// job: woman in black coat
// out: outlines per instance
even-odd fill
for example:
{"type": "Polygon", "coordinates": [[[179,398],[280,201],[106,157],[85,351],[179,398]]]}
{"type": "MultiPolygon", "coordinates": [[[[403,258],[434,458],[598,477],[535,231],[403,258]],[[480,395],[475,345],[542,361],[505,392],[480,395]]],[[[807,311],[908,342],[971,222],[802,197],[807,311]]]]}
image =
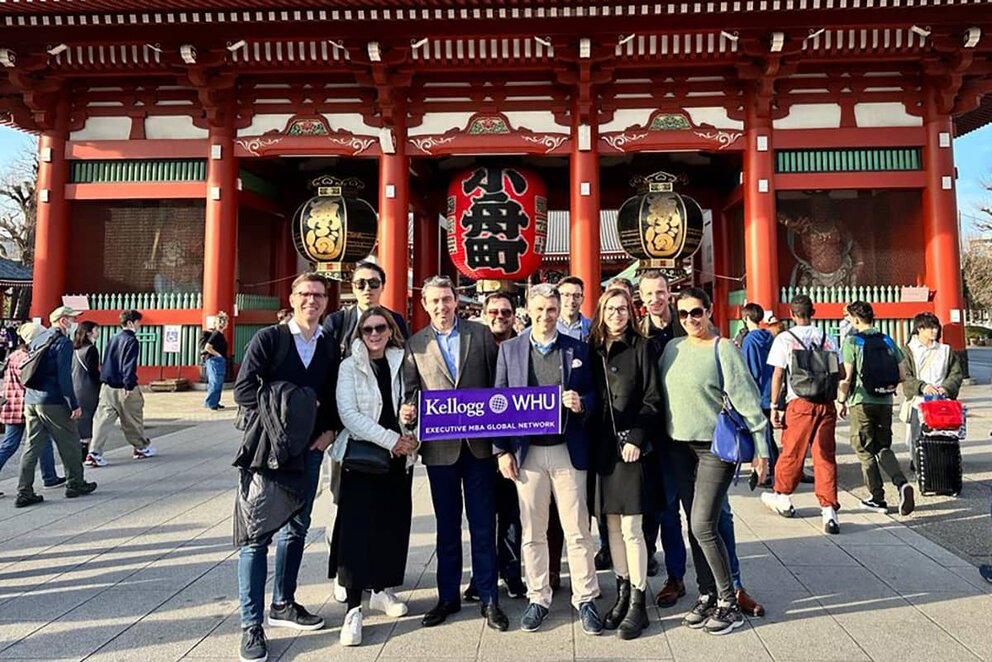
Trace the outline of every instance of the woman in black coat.
{"type": "MultiPolygon", "coordinates": [[[[74,334],[73,342],[74,352],[72,366],[72,376],[74,391],[83,414],[77,422],[81,442],[86,450],[93,435],[93,423],[95,411],[98,404],[101,385],[99,351],[95,344],[99,335],[99,329],[96,323],[89,321],[79,323],[74,334]]],[[[84,459],[87,454],[84,449],[84,459]]]]}
{"type": "Polygon", "coordinates": [[[617,575],[618,600],[604,620],[604,628],[617,630],[621,639],[637,638],[649,623],[644,600],[647,587],[647,546],[642,527],[642,513],[656,510],[659,492],[657,458],[651,447],[651,438],[661,425],[661,400],[655,357],[648,341],[637,331],[632,296],[623,289],[613,288],[604,293],[597,306],[589,337],[594,381],[602,405],[592,418],[595,429],[594,463],[596,468],[595,511],[601,523],[606,521],[613,567],[617,575]]]}

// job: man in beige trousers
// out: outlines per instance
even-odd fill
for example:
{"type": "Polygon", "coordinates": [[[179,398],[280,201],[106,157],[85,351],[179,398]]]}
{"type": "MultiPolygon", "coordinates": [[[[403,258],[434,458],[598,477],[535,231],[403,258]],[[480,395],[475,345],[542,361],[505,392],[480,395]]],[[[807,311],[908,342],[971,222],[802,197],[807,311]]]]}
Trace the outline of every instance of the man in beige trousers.
{"type": "Polygon", "coordinates": [[[102,467],[108,464],[102,453],[108,435],[116,420],[120,418],[122,431],[127,441],[133,446],[132,459],[143,459],[152,457],[157,453],[145,436],[143,420],[143,397],[138,387],[137,372],[139,353],[139,345],[136,335],[142,316],[137,310],[124,310],[120,316],[121,331],[112,338],[108,344],[101,369],[101,389],[94,424],[94,433],[85,464],[92,467],[102,467]]]}

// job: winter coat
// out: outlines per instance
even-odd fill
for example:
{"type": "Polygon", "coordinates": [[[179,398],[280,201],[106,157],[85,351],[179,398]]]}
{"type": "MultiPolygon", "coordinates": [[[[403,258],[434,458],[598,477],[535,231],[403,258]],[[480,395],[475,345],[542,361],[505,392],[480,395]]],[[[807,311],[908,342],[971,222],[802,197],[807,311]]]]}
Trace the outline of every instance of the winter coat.
{"type": "MultiPolygon", "coordinates": [[[[378,425],[383,405],[383,400],[367,349],[361,338],[352,341],[350,355],[341,364],[336,391],[336,401],[343,428],[332,447],[331,459],[339,464],[343,461],[349,440],[353,438],[368,441],[391,451],[399,440],[401,434],[378,425]]],[[[386,347],[386,358],[389,364],[391,378],[393,406],[397,407],[403,396],[401,373],[404,350],[396,347],[386,347]]],[[[412,467],[416,460],[416,453],[407,457],[407,468],[412,467]]]]}

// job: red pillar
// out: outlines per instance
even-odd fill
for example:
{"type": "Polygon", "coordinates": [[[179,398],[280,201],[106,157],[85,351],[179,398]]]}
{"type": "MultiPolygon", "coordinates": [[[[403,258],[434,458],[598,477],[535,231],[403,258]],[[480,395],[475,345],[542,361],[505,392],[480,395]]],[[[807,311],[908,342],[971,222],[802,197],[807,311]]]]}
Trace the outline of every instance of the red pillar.
{"type": "MultiPolygon", "coordinates": [[[[729,224],[725,211],[718,207],[713,209],[712,231],[713,251],[713,268],[714,272],[713,285],[714,301],[713,306],[717,316],[718,325],[723,335],[729,335],[729,324],[728,305],[730,286],[730,281],[725,277],[729,275],[730,264],[729,241],[729,224]]],[[[719,206],[722,207],[722,201],[719,206]]]]}
{"type": "Polygon", "coordinates": [[[68,167],[65,155],[65,145],[68,135],[68,105],[61,103],[57,112],[55,127],[42,133],[40,143],[35,236],[33,289],[30,315],[47,321],[49,313],[59,306],[67,285],[66,278],[69,247],[68,206],[65,195],[65,187],[68,175],[68,167]]]}
{"type": "MultiPolygon", "coordinates": [[[[408,305],[407,283],[408,279],[409,255],[408,215],[409,211],[409,161],[406,155],[406,127],[401,119],[393,128],[394,154],[382,154],[380,159],[379,194],[379,234],[378,257],[379,263],[388,273],[381,300],[382,304],[406,317],[408,305]]],[[[397,113],[398,117],[403,118],[404,113],[397,113]]]]}
{"type": "Polygon", "coordinates": [[[585,287],[585,299],[582,309],[584,315],[592,317],[601,292],[600,217],[599,165],[597,144],[598,134],[595,126],[582,125],[575,113],[570,171],[570,274],[583,279],[585,287]],[[588,131],[588,144],[584,144],[586,131],[588,131]]]}
{"type": "Polygon", "coordinates": [[[954,131],[951,116],[937,112],[934,90],[928,90],[925,112],[923,161],[926,177],[926,186],[923,193],[923,210],[924,214],[926,279],[928,287],[934,291],[934,312],[944,325],[942,339],[956,350],[964,350],[963,311],[965,307],[962,289],[959,235],[955,190],[955,170],[951,143],[954,131]]]}
{"type": "Polygon", "coordinates": [[[416,303],[418,289],[427,278],[441,273],[439,262],[440,252],[440,226],[436,211],[431,209],[426,211],[422,210],[415,213],[413,274],[414,300],[412,308],[412,330],[418,330],[426,326],[429,322],[429,316],[422,306],[416,303]]]}
{"type": "Polygon", "coordinates": [[[234,134],[233,123],[230,118],[220,126],[211,126],[209,133],[209,148],[207,163],[207,190],[204,237],[203,308],[204,320],[220,311],[226,311],[232,319],[227,334],[233,340],[236,265],[237,247],[238,195],[237,187],[238,169],[237,160],[234,156],[234,134]]]}
{"type": "Polygon", "coordinates": [[[777,224],[774,184],[774,168],[771,124],[769,118],[759,116],[758,111],[750,106],[745,120],[746,148],[744,154],[743,177],[744,228],[746,287],[748,301],[757,303],[766,309],[773,309],[778,302],[777,224]]]}

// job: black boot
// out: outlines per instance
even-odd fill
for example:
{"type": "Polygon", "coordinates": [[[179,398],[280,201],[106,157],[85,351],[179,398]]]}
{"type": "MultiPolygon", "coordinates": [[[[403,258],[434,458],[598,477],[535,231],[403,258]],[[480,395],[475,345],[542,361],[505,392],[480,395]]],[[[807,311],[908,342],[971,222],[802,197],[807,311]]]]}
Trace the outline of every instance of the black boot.
{"type": "Polygon", "coordinates": [[[617,590],[618,594],[616,603],[606,615],[603,620],[603,627],[607,630],[614,630],[618,628],[626,616],[630,605],[631,587],[629,578],[622,578],[617,576],[617,590]]]}
{"type": "Polygon", "coordinates": [[[637,588],[630,590],[630,601],[626,616],[620,624],[617,633],[618,638],[626,640],[634,639],[640,636],[641,632],[648,627],[649,621],[645,605],[645,592],[637,588]]]}

